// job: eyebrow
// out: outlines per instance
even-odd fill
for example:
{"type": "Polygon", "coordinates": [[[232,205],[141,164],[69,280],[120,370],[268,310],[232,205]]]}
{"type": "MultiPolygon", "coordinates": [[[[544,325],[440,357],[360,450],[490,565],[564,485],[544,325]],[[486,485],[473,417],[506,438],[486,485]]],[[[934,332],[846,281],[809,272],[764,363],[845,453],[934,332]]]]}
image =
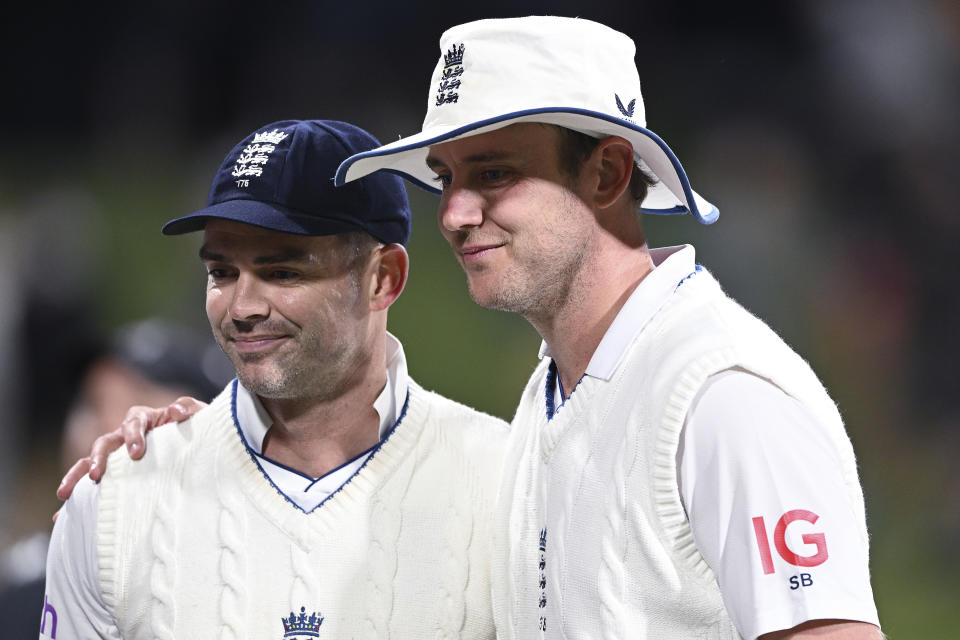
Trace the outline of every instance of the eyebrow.
{"type": "MultiPolygon", "coordinates": [[[[284,263],[305,262],[309,261],[309,253],[303,249],[290,247],[279,251],[273,254],[255,257],[253,263],[258,265],[284,263]]],[[[212,251],[204,244],[199,250],[199,256],[202,261],[223,262],[231,262],[226,256],[212,251]]]]}
{"type": "MultiPolygon", "coordinates": [[[[483,152],[467,156],[460,161],[465,164],[473,164],[506,160],[516,155],[506,151],[492,151],[490,152],[483,152]]],[[[427,154],[426,163],[430,169],[445,168],[446,164],[435,156],[427,154]]]]}

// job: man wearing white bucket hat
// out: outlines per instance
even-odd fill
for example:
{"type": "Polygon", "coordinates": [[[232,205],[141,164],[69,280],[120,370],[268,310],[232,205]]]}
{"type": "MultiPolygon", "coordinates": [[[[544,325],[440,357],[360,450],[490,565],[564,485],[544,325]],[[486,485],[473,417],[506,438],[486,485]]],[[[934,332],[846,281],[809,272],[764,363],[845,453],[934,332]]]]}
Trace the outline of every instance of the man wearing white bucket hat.
{"type": "Polygon", "coordinates": [[[692,246],[648,250],[637,209],[647,213],[689,213],[706,225],[717,219],[718,210],[694,192],[675,154],[646,126],[633,44],[629,37],[594,22],[550,16],[471,22],[443,33],[422,132],[347,159],[336,172],[338,185],[385,169],[441,194],[438,222],[464,269],[472,298],[482,306],[521,313],[542,335],[541,361],[525,390],[515,418],[497,515],[493,583],[498,632],[502,638],[680,638],[881,637],[870,585],[864,505],[853,451],[836,407],[808,365],[767,326],[725,295],[708,271],[695,264],[692,246]]]}

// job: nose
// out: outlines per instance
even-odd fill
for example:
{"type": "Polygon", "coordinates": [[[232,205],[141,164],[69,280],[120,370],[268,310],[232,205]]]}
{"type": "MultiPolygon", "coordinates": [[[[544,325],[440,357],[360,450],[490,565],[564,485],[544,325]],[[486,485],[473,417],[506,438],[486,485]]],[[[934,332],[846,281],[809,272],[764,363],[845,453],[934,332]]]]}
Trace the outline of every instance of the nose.
{"type": "Polygon", "coordinates": [[[232,292],[229,308],[230,318],[235,321],[246,321],[265,318],[269,315],[270,306],[263,293],[260,281],[251,274],[241,273],[238,277],[232,292]]]}
{"type": "Polygon", "coordinates": [[[471,227],[477,227],[481,225],[483,220],[483,203],[480,195],[468,189],[460,188],[451,185],[444,190],[438,212],[439,223],[442,230],[456,231],[471,227]]]}

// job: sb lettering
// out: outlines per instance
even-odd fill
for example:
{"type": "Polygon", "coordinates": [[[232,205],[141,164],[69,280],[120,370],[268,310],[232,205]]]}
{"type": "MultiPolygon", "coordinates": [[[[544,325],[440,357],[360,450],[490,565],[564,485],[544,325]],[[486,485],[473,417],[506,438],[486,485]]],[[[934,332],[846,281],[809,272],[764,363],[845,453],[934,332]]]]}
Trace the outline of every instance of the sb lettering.
{"type": "Polygon", "coordinates": [[[791,576],[789,580],[791,590],[795,590],[801,587],[807,587],[813,584],[812,576],[808,573],[801,573],[798,575],[791,576]]]}
{"type": "MultiPolygon", "coordinates": [[[[819,519],[818,515],[808,510],[796,509],[784,513],[775,526],[773,538],[775,548],[782,559],[789,564],[800,567],[814,567],[824,563],[829,557],[824,533],[803,533],[801,538],[804,543],[815,547],[816,552],[811,555],[803,556],[795,553],[786,545],[786,532],[791,523],[801,520],[814,525],[819,519]]],[[[752,518],[760,558],[764,575],[773,574],[775,570],[766,525],[762,516],[752,518]]],[[[802,573],[790,579],[791,589],[812,585],[811,574],[802,573]]]]}

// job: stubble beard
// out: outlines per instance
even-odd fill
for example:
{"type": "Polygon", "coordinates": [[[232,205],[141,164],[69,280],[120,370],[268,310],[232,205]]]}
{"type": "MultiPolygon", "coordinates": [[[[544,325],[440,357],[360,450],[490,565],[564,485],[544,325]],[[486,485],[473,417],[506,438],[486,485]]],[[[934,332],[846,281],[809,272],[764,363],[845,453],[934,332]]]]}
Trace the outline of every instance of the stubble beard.
{"type": "Polygon", "coordinates": [[[302,366],[298,366],[296,362],[288,364],[282,362],[264,363],[254,367],[250,366],[252,362],[238,357],[234,362],[240,383],[249,391],[261,397],[281,399],[287,399],[303,397],[305,390],[304,380],[306,376],[302,366]]]}
{"type": "MultiPolygon", "coordinates": [[[[523,238],[509,245],[515,253],[510,263],[506,265],[486,294],[467,276],[469,293],[474,302],[485,308],[519,314],[535,325],[554,316],[566,305],[572,303],[571,292],[581,273],[586,257],[585,239],[575,231],[568,229],[554,237],[550,246],[522,246],[523,238]]],[[[561,211],[569,211],[569,204],[562,199],[558,206],[561,211]]]]}
{"type": "Polygon", "coordinates": [[[518,314],[530,320],[550,317],[569,301],[572,286],[583,265],[584,255],[583,250],[575,250],[541,257],[526,264],[515,264],[505,269],[492,291],[485,296],[481,294],[480,287],[475,286],[468,275],[468,287],[471,298],[481,307],[518,314]]]}
{"type": "Polygon", "coordinates": [[[335,373],[343,368],[337,364],[347,359],[346,349],[340,342],[317,336],[308,337],[304,342],[302,333],[294,346],[297,352],[293,355],[282,353],[247,356],[225,347],[224,342],[218,337],[221,348],[232,362],[239,380],[245,389],[261,397],[276,399],[299,399],[327,394],[339,386],[342,376],[335,373]],[[325,355],[313,355],[308,359],[305,354],[321,354],[325,355]]]}

